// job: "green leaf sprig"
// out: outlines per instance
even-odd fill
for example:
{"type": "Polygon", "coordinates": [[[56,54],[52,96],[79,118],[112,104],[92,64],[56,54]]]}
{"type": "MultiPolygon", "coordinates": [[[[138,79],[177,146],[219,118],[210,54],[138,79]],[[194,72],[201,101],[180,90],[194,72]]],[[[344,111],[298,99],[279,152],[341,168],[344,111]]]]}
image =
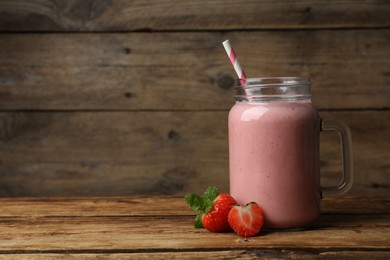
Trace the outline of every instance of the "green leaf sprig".
{"type": "Polygon", "coordinates": [[[194,227],[197,228],[203,228],[202,222],[202,218],[203,214],[209,212],[213,204],[215,199],[218,197],[219,193],[217,187],[213,186],[209,186],[205,191],[202,196],[200,196],[194,193],[189,193],[185,195],[185,200],[186,202],[190,207],[193,211],[198,212],[194,222],[194,227]]]}

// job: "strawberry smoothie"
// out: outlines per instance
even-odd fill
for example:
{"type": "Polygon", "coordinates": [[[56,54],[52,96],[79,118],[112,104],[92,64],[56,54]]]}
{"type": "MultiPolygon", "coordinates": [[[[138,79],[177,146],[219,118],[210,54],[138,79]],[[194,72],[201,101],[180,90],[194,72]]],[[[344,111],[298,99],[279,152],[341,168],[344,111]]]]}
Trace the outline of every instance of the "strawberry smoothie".
{"type": "Polygon", "coordinates": [[[320,210],[321,190],[319,172],[319,143],[320,121],[317,111],[313,106],[309,98],[297,100],[280,101],[239,101],[234,105],[229,114],[229,152],[230,174],[230,192],[240,205],[255,201],[260,205],[264,213],[265,227],[272,228],[296,228],[308,226],[318,217],[320,210]]]}

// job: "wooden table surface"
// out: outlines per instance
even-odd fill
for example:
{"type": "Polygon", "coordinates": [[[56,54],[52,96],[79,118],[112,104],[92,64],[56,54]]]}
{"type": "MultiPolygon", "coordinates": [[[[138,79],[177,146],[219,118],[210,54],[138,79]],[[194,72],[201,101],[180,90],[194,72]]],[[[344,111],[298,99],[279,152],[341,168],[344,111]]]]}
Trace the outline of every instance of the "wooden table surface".
{"type": "Polygon", "coordinates": [[[191,258],[262,258],[333,258],[350,257],[390,259],[390,196],[347,197],[322,200],[322,214],[316,223],[309,229],[297,231],[264,231],[258,236],[245,239],[233,233],[210,233],[203,229],[194,229],[192,225],[194,215],[181,197],[147,197],[134,196],[128,197],[82,198],[22,198],[0,199],[0,259],[42,259],[80,257],[89,259],[102,258],[170,258],[174,259],[191,258]]]}

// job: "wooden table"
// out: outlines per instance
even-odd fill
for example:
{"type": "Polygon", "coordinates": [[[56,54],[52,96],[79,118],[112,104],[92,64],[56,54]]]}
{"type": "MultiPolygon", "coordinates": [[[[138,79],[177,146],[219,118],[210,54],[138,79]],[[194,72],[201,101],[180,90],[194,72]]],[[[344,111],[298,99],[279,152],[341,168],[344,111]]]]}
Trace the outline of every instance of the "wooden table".
{"type": "Polygon", "coordinates": [[[359,197],[347,197],[323,200],[321,217],[312,228],[300,231],[263,231],[259,236],[245,239],[231,233],[210,233],[203,229],[198,230],[191,227],[194,215],[187,207],[183,199],[178,197],[137,197],[87,198],[36,198],[0,199],[0,259],[43,259],[67,257],[101,258],[171,258],[175,259],[190,258],[213,258],[217,257],[248,258],[266,257],[273,258],[304,258],[308,259],[321,257],[328,258],[353,257],[390,259],[390,197],[381,196],[359,197]]]}

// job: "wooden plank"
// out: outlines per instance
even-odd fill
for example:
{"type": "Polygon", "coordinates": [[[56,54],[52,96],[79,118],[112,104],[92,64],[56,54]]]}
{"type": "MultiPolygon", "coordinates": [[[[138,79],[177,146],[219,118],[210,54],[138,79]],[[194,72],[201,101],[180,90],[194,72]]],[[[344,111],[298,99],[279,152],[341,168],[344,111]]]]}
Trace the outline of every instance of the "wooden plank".
{"type": "Polygon", "coordinates": [[[390,203],[387,197],[382,197],[384,193],[380,195],[375,196],[371,195],[362,196],[360,197],[344,195],[340,197],[330,198],[326,198],[322,200],[321,205],[321,212],[324,214],[382,214],[390,214],[390,203]]]}
{"type": "Polygon", "coordinates": [[[111,250],[126,250],[130,252],[158,250],[175,250],[179,248],[184,251],[191,250],[225,250],[233,248],[247,249],[289,249],[294,250],[298,249],[333,250],[388,250],[390,243],[390,229],[388,216],[373,215],[365,216],[348,215],[343,217],[337,216],[330,219],[330,226],[316,226],[307,230],[295,231],[263,231],[259,236],[246,239],[241,238],[233,233],[211,233],[203,229],[193,229],[191,217],[146,218],[128,217],[66,218],[37,218],[15,219],[0,219],[0,239],[1,243],[0,254],[15,252],[43,251],[48,252],[52,251],[111,250]]]}
{"type": "MultiPolygon", "coordinates": [[[[4,198],[0,198],[0,218],[35,218],[58,217],[115,217],[132,217],[148,216],[150,217],[175,216],[194,216],[195,213],[191,211],[185,202],[183,197],[161,196],[137,196],[123,197],[98,197],[86,198],[82,197],[72,198],[4,198]]],[[[390,214],[390,202],[388,197],[379,195],[375,196],[371,195],[365,196],[344,196],[336,198],[330,198],[322,200],[321,209],[322,214],[342,215],[351,214],[357,215],[390,214]]],[[[326,222],[326,216],[322,216],[322,223],[326,222]]]]}
{"type": "Polygon", "coordinates": [[[390,29],[381,30],[327,30],[265,31],[218,33],[191,32],[183,33],[148,33],[44,34],[2,34],[0,44],[0,110],[23,110],[27,109],[40,110],[176,110],[228,110],[233,103],[235,80],[235,74],[220,43],[227,38],[231,39],[249,76],[271,76],[302,75],[311,77],[313,82],[313,100],[317,107],[325,109],[381,109],[390,107],[389,97],[390,37],[390,29]]]}
{"type": "Polygon", "coordinates": [[[0,209],[5,212],[13,211],[15,215],[1,215],[0,220],[0,256],[10,256],[18,260],[18,256],[51,258],[77,255],[81,257],[104,256],[160,257],[172,255],[172,257],[188,257],[192,253],[199,252],[199,256],[222,256],[229,252],[247,257],[273,256],[326,257],[348,256],[363,257],[371,253],[377,257],[385,256],[390,242],[389,231],[390,226],[388,197],[353,197],[328,200],[327,208],[337,214],[323,214],[317,222],[309,229],[297,231],[290,230],[280,231],[263,230],[258,237],[243,239],[232,233],[212,234],[203,229],[199,230],[192,227],[193,215],[179,213],[184,203],[183,198],[165,197],[136,197],[106,198],[14,199],[0,199],[0,209]],[[387,207],[387,215],[374,214],[376,207],[387,207]],[[338,201],[353,206],[348,209],[331,206],[338,201]],[[370,215],[354,212],[353,208],[370,210],[370,215]],[[122,215],[125,207],[130,208],[133,215],[122,215]],[[177,207],[178,213],[170,209],[177,207]],[[110,215],[105,214],[110,211],[110,215]]]}
{"type": "Polygon", "coordinates": [[[1,157],[1,188],[2,196],[15,196],[90,195],[164,194],[183,193],[184,187],[195,191],[200,189],[204,190],[210,183],[226,188],[227,180],[227,165],[226,112],[178,112],[117,112],[51,113],[39,112],[37,113],[2,113],[3,135],[0,152],[5,157],[1,157]],[[211,139],[208,133],[211,126],[213,134],[211,139]]]}
{"type": "MultiPolygon", "coordinates": [[[[50,198],[14,198],[10,199],[4,198],[0,198],[0,218],[22,218],[31,217],[35,218],[54,217],[90,217],[139,216],[154,216],[158,217],[165,216],[193,216],[194,214],[185,202],[183,197],[161,196],[137,196],[125,197],[96,197],[86,198],[82,197],[50,198]],[[55,207],[50,206],[55,204],[55,207]]],[[[383,198],[376,198],[379,202],[380,207],[383,207],[383,198]]],[[[383,208],[375,210],[376,213],[383,212],[383,208]]]]}
{"type": "MultiPolygon", "coordinates": [[[[375,113],[361,111],[351,112],[323,112],[320,113],[323,118],[330,119],[338,119],[346,123],[350,127],[352,135],[354,163],[354,185],[350,192],[357,194],[360,192],[378,191],[388,193],[390,188],[390,168],[387,162],[383,164],[376,164],[377,159],[387,161],[389,160],[385,158],[390,158],[390,152],[388,148],[390,141],[390,131],[385,129],[390,128],[390,113],[386,111],[375,113]]],[[[321,135],[321,180],[324,186],[335,185],[341,178],[341,167],[340,146],[338,142],[338,135],[334,133],[323,132],[321,135]]]]}
{"type": "Polygon", "coordinates": [[[317,253],[313,251],[273,250],[249,250],[245,250],[201,251],[178,252],[174,251],[170,252],[155,252],[133,253],[109,253],[105,252],[97,253],[37,253],[19,254],[21,253],[0,255],[0,259],[8,260],[27,259],[35,260],[58,259],[141,259],[257,259],[261,258],[280,259],[316,259],[320,258],[329,259],[386,259],[386,260],[390,258],[390,252],[386,251],[347,251],[337,252],[328,251],[317,253]]]}
{"type": "Polygon", "coordinates": [[[332,252],[325,252],[320,254],[320,258],[321,257],[325,259],[389,259],[390,257],[390,253],[387,248],[387,251],[381,251],[383,252],[375,251],[365,251],[367,252],[361,251],[352,251],[332,252]]]}
{"type": "MultiPolygon", "coordinates": [[[[227,111],[176,112],[172,111],[156,112],[0,112],[0,190],[1,196],[105,196],[139,194],[171,194],[182,195],[189,191],[202,192],[209,184],[217,185],[223,191],[228,191],[228,168],[227,111]]],[[[390,115],[389,111],[335,111],[321,113],[325,118],[337,118],[347,123],[352,128],[355,165],[355,181],[351,194],[365,192],[387,192],[390,183],[388,161],[389,156],[388,142],[389,144],[390,115]]],[[[324,184],[336,183],[339,178],[339,166],[338,138],[332,136],[322,141],[322,169],[324,184]]]]}
{"type": "Polygon", "coordinates": [[[286,2],[282,0],[272,1],[250,1],[218,0],[210,1],[204,0],[187,2],[178,0],[160,1],[156,0],[150,1],[146,4],[141,0],[131,2],[123,0],[86,1],[82,0],[72,1],[35,0],[31,1],[22,0],[16,1],[9,1],[1,0],[0,5],[2,12],[0,20],[0,31],[113,31],[162,30],[233,30],[238,29],[325,28],[388,27],[390,23],[388,18],[390,13],[389,5],[386,0],[377,1],[373,0],[355,1],[334,1],[331,5],[323,1],[315,0],[286,2]]]}

